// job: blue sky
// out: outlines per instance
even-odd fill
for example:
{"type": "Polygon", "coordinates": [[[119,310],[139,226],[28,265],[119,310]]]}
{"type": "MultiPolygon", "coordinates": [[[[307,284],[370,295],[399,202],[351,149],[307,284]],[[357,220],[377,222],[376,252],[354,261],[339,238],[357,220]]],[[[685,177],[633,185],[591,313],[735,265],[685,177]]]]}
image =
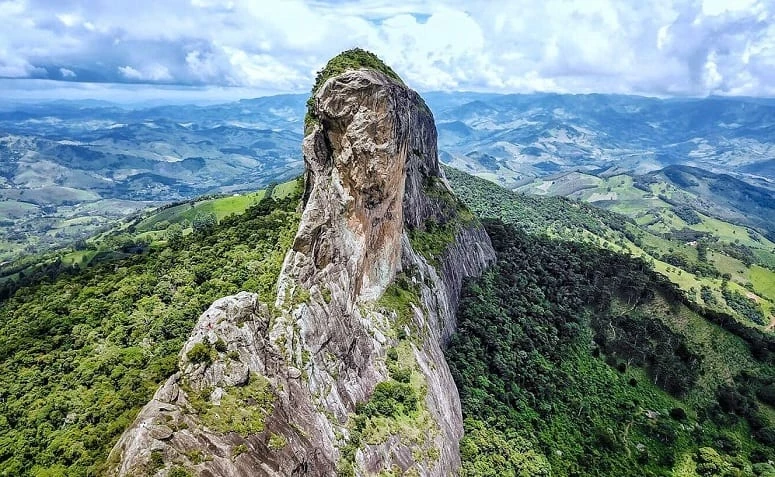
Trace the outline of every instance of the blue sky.
{"type": "Polygon", "coordinates": [[[775,0],[618,0],[470,1],[448,0],[431,2],[383,0],[347,1],[131,0],[0,0],[0,94],[7,96],[58,95],[68,97],[95,97],[125,94],[155,95],[155,85],[173,85],[160,91],[238,97],[280,92],[307,92],[317,69],[338,52],[356,45],[376,52],[417,90],[490,91],[507,93],[541,91],[580,93],[594,92],[673,96],[738,95],[775,97],[775,0]]]}

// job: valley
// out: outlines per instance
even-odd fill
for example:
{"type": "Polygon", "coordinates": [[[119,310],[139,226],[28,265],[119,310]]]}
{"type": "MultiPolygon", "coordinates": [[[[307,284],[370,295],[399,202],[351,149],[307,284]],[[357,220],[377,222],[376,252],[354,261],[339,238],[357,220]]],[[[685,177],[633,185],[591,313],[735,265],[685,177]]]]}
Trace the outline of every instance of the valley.
{"type": "MultiPolygon", "coordinates": [[[[0,101],[0,244],[0,262],[43,251],[84,238],[133,212],[209,194],[229,194],[249,191],[296,176],[303,168],[298,144],[302,135],[306,95],[280,95],[215,105],[122,106],[98,101],[14,102],[0,101]]],[[[713,180],[715,187],[730,190],[748,187],[755,196],[726,197],[724,204],[715,202],[717,195],[706,191],[689,205],[706,215],[761,230],[771,224],[772,171],[775,104],[765,99],[739,98],[710,98],[699,100],[663,100],[633,96],[532,94],[508,95],[458,92],[425,94],[437,124],[440,160],[459,169],[496,182],[508,188],[541,194],[569,195],[606,206],[608,184],[591,192],[598,179],[620,174],[642,177],[668,183],[694,197],[700,191],[685,191],[687,183],[670,179],[658,170],[679,171],[684,165],[701,169],[688,173],[705,184],[712,182],[704,174],[729,174],[731,179],[713,180]],[[756,201],[766,207],[750,214],[756,201]],[[548,190],[547,180],[559,182],[548,190]],[[591,191],[584,198],[581,189],[591,191]]],[[[626,214],[628,206],[642,212],[660,204],[658,191],[647,200],[636,191],[617,189],[617,210],[626,214]]]]}
{"type": "Polygon", "coordinates": [[[61,102],[19,105],[0,105],[0,224],[0,262],[82,239],[132,213],[176,201],[192,199],[204,195],[248,191],[293,177],[302,169],[298,146],[303,108],[295,99],[280,96],[215,106],[162,106],[134,109],[101,102],[61,102]]]}
{"type": "MultiPolygon", "coordinates": [[[[749,156],[709,146],[727,141],[752,141],[754,126],[734,126],[735,138],[707,133],[699,112],[684,124],[709,134],[701,153],[685,145],[676,156],[663,151],[653,133],[677,124],[621,134],[595,123],[605,114],[666,116],[672,105],[626,97],[535,95],[515,96],[428,94],[439,130],[440,165],[436,160],[435,130],[423,99],[409,95],[415,135],[390,137],[414,142],[406,180],[402,223],[389,237],[405,261],[376,300],[366,296],[348,305],[354,286],[385,279],[384,268],[339,268],[344,286],[328,276],[350,241],[332,239],[345,213],[386,214],[374,223],[394,220],[382,188],[362,187],[361,209],[327,207],[341,192],[337,180],[372,181],[370,173],[340,163],[299,176],[298,143],[305,104],[292,95],[225,105],[118,110],[112,106],[63,104],[57,120],[7,115],[2,196],[6,261],[0,270],[0,475],[189,475],[212,468],[245,469],[268,464],[282,474],[295,465],[318,466],[319,475],[351,475],[389,464],[361,457],[386,447],[408,458],[390,463],[390,470],[459,465],[462,476],[527,475],[773,475],[775,407],[775,249],[771,176],[753,173],[770,151],[758,141],[749,156]],[[290,385],[309,400],[304,416],[317,415],[335,431],[316,437],[339,449],[324,460],[295,462],[309,443],[311,421],[293,421],[281,389],[290,385]],[[438,298],[460,289],[457,332],[446,322],[455,308],[438,298]],[[352,406],[337,398],[362,386],[373,387],[371,395],[352,406]],[[347,367],[360,366],[371,381],[340,385],[347,367]],[[354,352],[349,339],[357,326],[368,326],[354,352]],[[77,118],[115,116],[133,127],[77,118]],[[439,413],[439,406],[456,407],[458,389],[462,414],[439,413]],[[308,340],[335,351],[312,354],[308,340]],[[488,249],[499,258],[486,269],[488,249]],[[250,368],[243,382],[230,376],[250,368]],[[457,451],[456,424],[464,434],[457,451]]],[[[766,131],[770,104],[708,100],[703,105],[727,120],[747,117],[735,108],[754,107],[766,131]]],[[[319,120],[341,103],[311,103],[305,128],[311,136],[337,124],[319,120]]],[[[366,55],[376,70],[365,77],[399,91],[405,88],[393,71],[366,55]]],[[[352,57],[336,58],[318,80],[348,73],[352,57]]],[[[377,178],[394,181],[388,153],[377,178]]],[[[323,163],[341,152],[315,149],[312,158],[323,163]]]]}

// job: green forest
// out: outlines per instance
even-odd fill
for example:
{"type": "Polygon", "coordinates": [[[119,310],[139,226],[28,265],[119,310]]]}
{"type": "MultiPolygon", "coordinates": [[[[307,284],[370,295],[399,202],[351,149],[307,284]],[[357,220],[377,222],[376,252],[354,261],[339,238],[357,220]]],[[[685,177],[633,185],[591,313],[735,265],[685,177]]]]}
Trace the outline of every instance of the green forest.
{"type": "MultiPolygon", "coordinates": [[[[673,471],[678,475],[752,475],[753,470],[775,472],[766,462],[774,458],[775,430],[771,419],[774,341],[770,339],[759,360],[749,354],[745,369],[728,384],[712,391],[700,390],[703,361],[714,357],[671,327],[671,314],[680,315],[681,299],[671,283],[649,270],[647,263],[586,244],[562,241],[526,233],[497,221],[489,221],[486,226],[498,254],[498,265],[483,277],[467,284],[460,308],[458,330],[446,355],[461,393],[467,432],[463,441],[464,475],[551,475],[628,475],[664,475],[673,471]],[[503,460],[503,449],[488,446],[498,440],[522,458],[503,460]],[[719,471],[701,471],[709,454],[719,471]]],[[[734,342],[742,341],[729,333],[718,329],[734,342]]]]}
{"type": "Polygon", "coordinates": [[[464,476],[504,476],[539,475],[572,476],[673,475],[678,476],[775,475],[775,468],[766,462],[775,459],[775,337],[691,300],[692,296],[654,270],[651,261],[605,247],[595,237],[618,234],[628,240],[638,241],[637,228],[625,217],[562,198],[540,198],[514,194],[448,168],[448,176],[461,199],[483,218],[499,259],[487,274],[466,284],[458,313],[458,330],[446,354],[461,396],[466,433],[461,443],[464,476]]]}
{"type": "Polygon", "coordinates": [[[498,218],[531,234],[539,234],[570,241],[588,243],[629,256],[640,257],[649,262],[653,269],[676,285],[691,302],[737,321],[736,327],[771,331],[775,325],[775,269],[764,243],[753,240],[751,231],[733,224],[716,220],[712,226],[727,232],[702,233],[686,229],[664,233],[652,231],[629,217],[582,202],[558,196],[539,197],[513,192],[486,180],[469,175],[451,168],[445,168],[446,173],[457,194],[476,215],[486,218],[498,218]]]}
{"type": "Polygon", "coordinates": [[[257,292],[264,301],[273,296],[283,258],[298,227],[298,190],[282,199],[264,198],[241,215],[226,216],[218,223],[208,219],[186,236],[173,226],[166,240],[147,246],[129,247],[115,253],[116,259],[93,260],[85,267],[50,266],[22,283],[4,288],[11,297],[0,302],[0,434],[0,476],[99,476],[111,447],[161,383],[176,370],[180,350],[198,316],[216,299],[243,290],[257,292]]]}

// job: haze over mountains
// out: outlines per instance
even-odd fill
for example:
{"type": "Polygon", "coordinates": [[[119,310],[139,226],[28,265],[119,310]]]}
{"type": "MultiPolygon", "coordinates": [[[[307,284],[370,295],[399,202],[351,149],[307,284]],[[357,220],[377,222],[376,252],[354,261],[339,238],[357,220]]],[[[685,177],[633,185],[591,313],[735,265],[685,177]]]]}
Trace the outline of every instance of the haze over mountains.
{"type": "Polygon", "coordinates": [[[2,230],[0,259],[10,258],[23,249],[29,252],[85,236],[98,227],[138,209],[213,193],[255,189],[270,182],[296,175],[301,171],[300,143],[303,106],[296,97],[277,96],[210,107],[168,106],[134,110],[98,102],[60,102],[8,107],[0,115],[0,218],[4,226],[2,230]]]}
{"type": "MultiPolygon", "coordinates": [[[[9,259],[25,248],[29,252],[84,236],[88,232],[138,208],[210,194],[249,190],[299,174],[302,166],[299,147],[306,95],[281,95],[210,106],[160,106],[134,110],[100,101],[0,104],[0,220],[3,224],[0,258],[9,259]]],[[[438,124],[441,161],[511,188],[528,188],[535,179],[577,170],[592,175],[622,173],[642,175],[676,164],[693,166],[710,172],[729,174],[755,187],[765,206],[775,187],[775,100],[750,98],[658,99],[632,96],[535,94],[507,95],[476,93],[430,93],[425,95],[438,124]]],[[[772,210],[747,225],[766,226],[772,210]]],[[[739,209],[732,215],[745,216],[739,209]]]]}

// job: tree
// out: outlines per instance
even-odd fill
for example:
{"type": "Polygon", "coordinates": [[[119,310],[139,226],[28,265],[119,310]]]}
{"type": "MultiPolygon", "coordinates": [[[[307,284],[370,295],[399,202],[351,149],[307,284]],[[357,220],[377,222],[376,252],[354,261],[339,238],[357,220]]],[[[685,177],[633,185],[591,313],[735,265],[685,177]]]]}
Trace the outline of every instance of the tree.
{"type": "Polygon", "coordinates": [[[183,227],[179,224],[172,224],[167,228],[166,233],[166,238],[168,243],[171,247],[175,248],[180,244],[183,237],[183,227]]]}
{"type": "Polygon", "coordinates": [[[192,222],[192,226],[194,233],[201,234],[206,234],[210,232],[217,224],[217,219],[214,213],[210,212],[205,212],[203,213],[198,213],[194,218],[192,222]]]}

